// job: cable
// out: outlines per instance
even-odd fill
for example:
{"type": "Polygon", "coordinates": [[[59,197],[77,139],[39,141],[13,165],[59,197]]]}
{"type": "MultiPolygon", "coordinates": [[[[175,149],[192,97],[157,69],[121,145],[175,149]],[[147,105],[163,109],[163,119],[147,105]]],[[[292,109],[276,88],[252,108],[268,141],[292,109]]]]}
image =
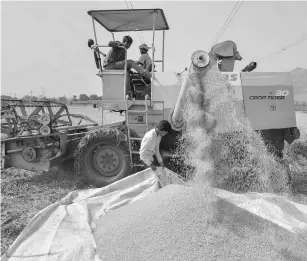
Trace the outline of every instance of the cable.
{"type": "Polygon", "coordinates": [[[262,62],[276,55],[280,54],[302,42],[307,39],[307,34],[305,34],[305,35],[298,39],[292,43],[280,49],[279,51],[275,52],[272,53],[257,61],[257,63],[262,62]]]}
{"type": "Polygon", "coordinates": [[[128,5],[127,1],[125,0],[125,3],[127,7],[127,9],[131,9],[130,8],[128,5]]]}
{"type": "Polygon", "coordinates": [[[215,45],[228,26],[232,20],[235,15],[236,14],[243,3],[244,0],[240,1],[242,2],[238,1],[234,7],[231,12],[228,16],[226,20],[220,30],[217,34],[215,38],[210,47],[210,50],[214,44],[215,45]]]}
{"type": "MultiPolygon", "coordinates": [[[[146,43],[145,42],[145,40],[144,40],[142,32],[138,32],[137,30],[137,33],[141,39],[142,44],[146,43]]],[[[132,9],[134,9],[133,4],[132,6],[132,1],[131,0],[129,1],[132,9]]]]}
{"type": "MultiPolygon", "coordinates": [[[[141,33],[141,37],[138,31],[135,31],[138,37],[141,44],[143,44],[145,42],[143,37],[141,33]]],[[[131,0],[130,1],[130,3],[131,7],[129,7],[127,0],[125,0],[125,3],[128,9],[134,9],[132,4],[131,0]]]]}
{"type": "Polygon", "coordinates": [[[228,23],[227,21],[227,19],[225,23],[227,23],[224,27],[225,28],[221,28],[221,32],[218,35],[213,45],[216,44],[219,39],[225,31],[232,20],[236,14],[243,3],[243,1],[239,2],[239,0],[231,13],[234,11],[233,15],[229,18],[228,23]],[[237,6],[238,6],[236,10],[235,9],[236,7],[237,6]]]}
{"type": "Polygon", "coordinates": [[[217,38],[221,32],[223,28],[226,24],[228,20],[232,14],[239,3],[239,0],[234,7],[231,12],[228,16],[223,25],[219,31],[214,39],[214,42],[213,40],[212,45],[214,45],[216,41],[217,38]]]}

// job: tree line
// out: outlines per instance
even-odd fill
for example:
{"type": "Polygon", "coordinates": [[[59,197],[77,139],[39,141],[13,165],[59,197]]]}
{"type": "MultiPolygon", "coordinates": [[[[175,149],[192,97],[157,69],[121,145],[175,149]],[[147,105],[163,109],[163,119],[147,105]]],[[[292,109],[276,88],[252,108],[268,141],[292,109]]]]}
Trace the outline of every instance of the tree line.
{"type": "Polygon", "coordinates": [[[29,101],[34,100],[32,101],[39,100],[47,100],[59,102],[63,103],[68,104],[72,101],[80,101],[97,100],[101,100],[103,96],[99,96],[95,94],[88,95],[84,94],[80,94],[79,96],[75,95],[74,95],[71,97],[64,96],[56,97],[41,97],[26,95],[20,98],[18,97],[13,97],[6,95],[1,95],[1,99],[19,99],[27,101],[29,101]]]}
{"type": "MultiPolygon", "coordinates": [[[[80,101],[97,100],[101,100],[103,96],[99,96],[95,94],[88,95],[84,94],[80,94],[79,97],[77,95],[73,95],[71,98],[65,96],[48,98],[46,97],[39,97],[27,95],[26,95],[20,99],[24,100],[49,100],[63,103],[68,104],[72,102],[73,101],[80,101]]],[[[295,110],[298,111],[307,111],[307,101],[295,101],[295,110]]],[[[18,97],[13,97],[6,95],[1,95],[2,100],[3,99],[19,99],[18,97]]]]}

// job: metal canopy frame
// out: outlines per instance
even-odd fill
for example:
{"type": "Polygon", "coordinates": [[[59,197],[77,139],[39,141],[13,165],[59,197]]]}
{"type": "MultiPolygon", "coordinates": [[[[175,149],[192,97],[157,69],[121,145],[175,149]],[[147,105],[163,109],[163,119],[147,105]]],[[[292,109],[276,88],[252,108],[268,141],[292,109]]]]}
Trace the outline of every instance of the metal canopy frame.
{"type": "MultiPolygon", "coordinates": [[[[142,31],[152,31],[153,35],[151,47],[153,64],[152,69],[152,75],[151,82],[153,82],[154,77],[155,63],[162,62],[162,72],[164,72],[164,65],[165,34],[165,30],[169,30],[169,27],[163,11],[162,9],[120,9],[118,10],[106,10],[88,11],[88,14],[92,17],[92,21],[94,33],[95,41],[95,46],[91,46],[94,48],[104,47],[108,47],[108,45],[98,45],[96,29],[95,25],[95,21],[111,33],[113,41],[115,40],[114,35],[115,32],[142,31]],[[133,14],[133,12],[137,12],[141,11],[147,11],[151,13],[152,23],[151,29],[148,25],[148,17],[146,27],[143,26],[143,29],[139,29],[137,26],[141,24],[136,23],[131,27],[135,30],[122,30],[120,26],[115,29],[110,29],[97,18],[97,14],[105,13],[111,15],[117,12],[121,12],[123,14],[133,14]],[[156,31],[163,31],[162,48],[162,60],[155,60],[155,35],[156,31]],[[157,15],[161,15],[158,18],[161,24],[161,19],[163,19],[164,27],[157,27],[157,15]]],[[[125,73],[124,77],[126,80],[126,71],[127,61],[125,64],[125,73]]],[[[153,93],[151,88],[151,100],[153,100],[153,93]]],[[[101,58],[101,54],[97,51],[97,55],[101,58]]],[[[124,89],[126,94],[126,84],[125,83],[124,89]]],[[[102,72],[102,68],[100,65],[100,73],[102,72]]],[[[126,54],[127,56],[127,51],[126,54]]]]}
{"type": "Polygon", "coordinates": [[[99,20],[95,15],[104,13],[107,14],[112,14],[117,12],[121,12],[123,14],[132,14],[136,12],[142,11],[146,11],[151,13],[152,15],[152,26],[149,30],[149,28],[141,30],[135,30],[139,28],[136,26],[141,24],[135,24],[134,30],[129,30],[126,32],[130,31],[152,31],[153,33],[152,48],[151,47],[152,53],[152,57],[153,63],[152,70],[152,74],[154,74],[154,69],[155,63],[161,62],[162,64],[162,72],[164,72],[165,65],[164,61],[165,54],[164,56],[165,50],[165,30],[169,30],[169,27],[166,18],[162,9],[120,9],[118,10],[104,10],[88,11],[88,13],[92,18],[93,27],[95,40],[95,44],[98,45],[97,40],[97,36],[96,32],[95,21],[103,27],[112,34],[112,39],[115,40],[114,35],[115,32],[124,32],[126,31],[120,30],[109,30],[108,27],[99,20]],[[162,48],[162,59],[160,60],[154,60],[155,46],[155,32],[157,31],[163,31],[162,48]],[[163,22],[165,23],[165,27],[161,29],[162,28],[156,28],[156,19],[157,15],[160,15],[160,18],[163,18],[163,22]]]}
{"type": "Polygon", "coordinates": [[[162,9],[119,9],[115,10],[96,10],[88,11],[88,13],[91,17],[108,31],[113,33],[117,32],[140,31],[152,31],[152,22],[150,19],[154,12],[157,16],[157,22],[155,30],[168,30],[169,28],[166,18],[162,9]]]}

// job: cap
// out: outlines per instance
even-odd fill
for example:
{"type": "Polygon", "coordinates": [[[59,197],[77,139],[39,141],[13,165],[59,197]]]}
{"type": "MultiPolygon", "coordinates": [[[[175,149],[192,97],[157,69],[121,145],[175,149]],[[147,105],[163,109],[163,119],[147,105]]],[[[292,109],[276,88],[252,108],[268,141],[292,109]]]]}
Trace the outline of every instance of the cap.
{"type": "Polygon", "coordinates": [[[141,44],[139,47],[139,49],[145,49],[147,50],[152,49],[146,45],[148,44],[141,44]]]}

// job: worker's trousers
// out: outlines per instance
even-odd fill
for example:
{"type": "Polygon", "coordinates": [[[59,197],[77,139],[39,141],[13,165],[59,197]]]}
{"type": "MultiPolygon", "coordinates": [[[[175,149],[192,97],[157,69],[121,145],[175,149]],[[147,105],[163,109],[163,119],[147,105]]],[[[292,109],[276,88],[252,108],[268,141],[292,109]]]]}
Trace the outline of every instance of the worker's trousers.
{"type": "MultiPolygon", "coordinates": [[[[127,70],[134,69],[137,73],[146,78],[151,78],[151,73],[150,73],[140,66],[136,64],[133,60],[127,60],[127,70]]],[[[116,63],[109,64],[104,67],[107,69],[124,69],[125,65],[125,61],[120,61],[118,62],[114,62],[116,63]]]]}

